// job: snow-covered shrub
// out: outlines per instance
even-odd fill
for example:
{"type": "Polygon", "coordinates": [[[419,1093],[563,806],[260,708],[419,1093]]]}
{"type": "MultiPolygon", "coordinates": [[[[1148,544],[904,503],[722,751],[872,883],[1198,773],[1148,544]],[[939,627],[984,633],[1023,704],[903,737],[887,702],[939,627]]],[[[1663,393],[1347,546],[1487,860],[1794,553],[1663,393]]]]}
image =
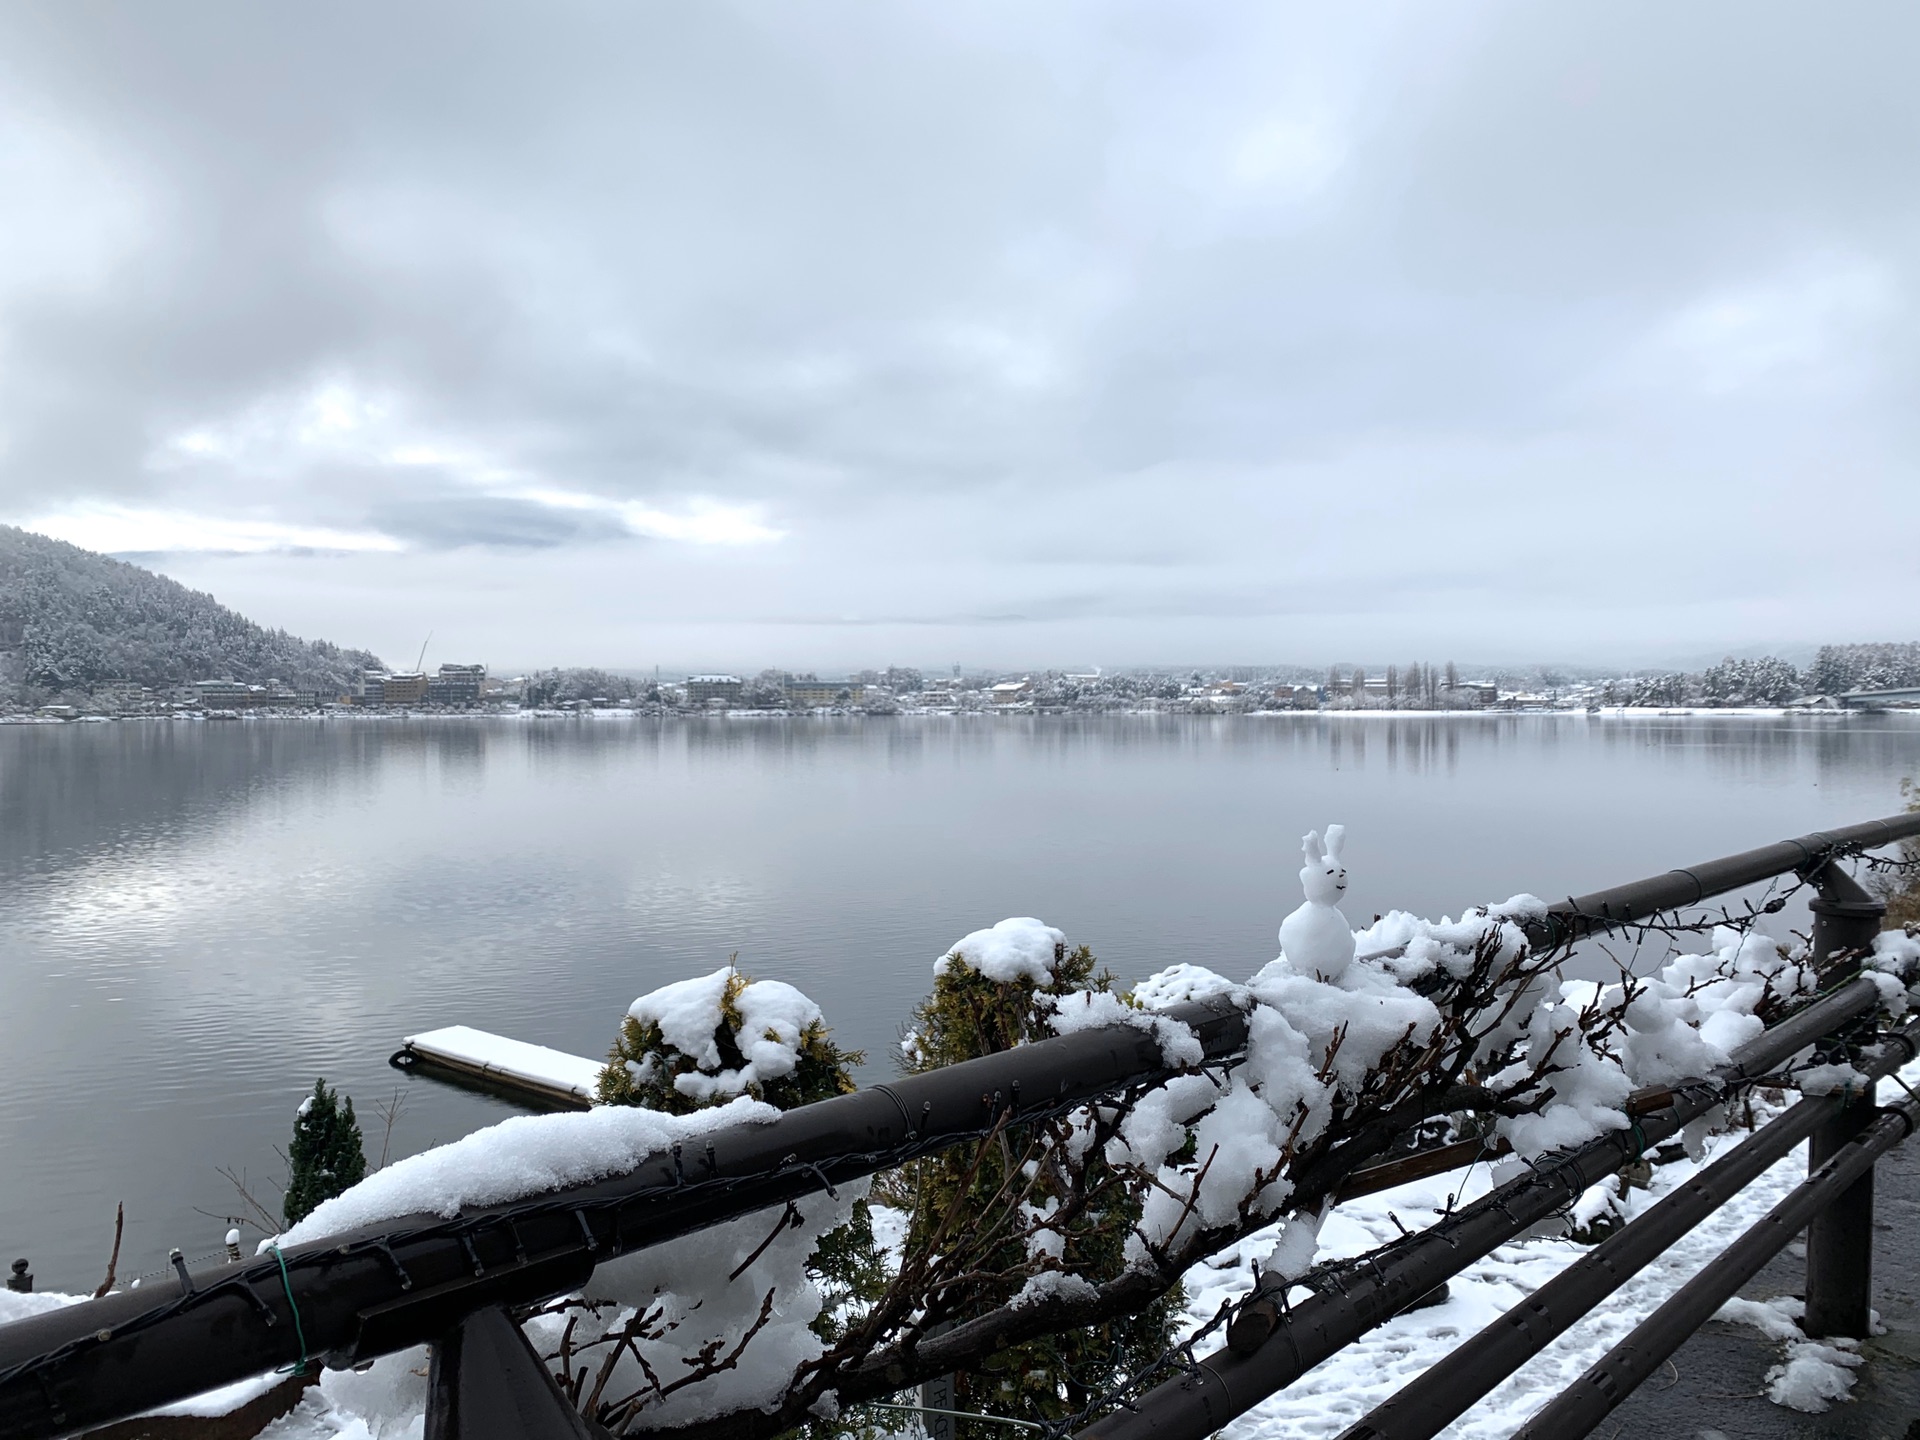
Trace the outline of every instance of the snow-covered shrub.
{"type": "Polygon", "coordinates": [[[818,1005],[794,987],[779,981],[754,981],[730,965],[703,977],[673,983],[638,998],[629,1009],[598,1085],[602,1103],[637,1105],[680,1115],[744,1093],[784,1110],[854,1090],[851,1069],[864,1061],[862,1053],[842,1050],[832,1042],[818,1005]]]}
{"type": "MultiPolygon", "coordinates": [[[[563,1389],[585,1413],[618,1434],[631,1427],[655,1428],[778,1399],[793,1371],[817,1358],[883,1289],[887,1277],[861,1183],[704,1231],[693,1244],[657,1247],[600,1265],[586,1289],[535,1318],[529,1330],[557,1364],[563,1389]]],[[[790,984],[752,979],[730,965],[707,976],[668,984],[633,1001],[599,1082],[601,1102],[682,1116],[747,1097],[783,1110],[852,1092],[861,1054],[835,1046],[816,1003],[790,984]]]]}
{"type": "MultiPolygon", "coordinates": [[[[962,1147],[913,1162],[883,1178],[881,1194],[908,1214],[905,1268],[926,1266],[932,1283],[919,1286],[925,1326],[964,1321],[1007,1307],[1019,1308],[1057,1294],[1092,1296],[1094,1284],[1115,1279],[1125,1269],[1127,1239],[1141,1216],[1142,1198],[1104,1159],[1099,1121],[1090,1115],[1069,1126],[1004,1127],[979,1147],[962,1147]]],[[[1141,1014],[1113,993],[1113,980],[1085,945],[1069,948],[1061,931],[1024,917],[969,934],[936,963],[932,993],[916,1009],[903,1046],[904,1068],[915,1074],[1063,1032],[1141,1014]]],[[[955,1408],[1033,1421],[1055,1421],[1165,1349],[1180,1299],[1177,1288],[1146,1308],[1005,1347],[955,1375],[955,1408]]]]}

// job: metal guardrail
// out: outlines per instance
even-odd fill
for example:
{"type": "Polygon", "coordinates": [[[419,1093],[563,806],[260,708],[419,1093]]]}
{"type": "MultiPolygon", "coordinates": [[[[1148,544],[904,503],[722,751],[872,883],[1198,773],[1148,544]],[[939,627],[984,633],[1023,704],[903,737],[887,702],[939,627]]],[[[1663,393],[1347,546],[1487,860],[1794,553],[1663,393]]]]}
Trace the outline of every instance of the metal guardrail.
{"type": "Polygon", "coordinates": [[[1284,1301],[1285,1280],[1257,1288],[1228,1328],[1228,1345],[1197,1360],[1195,1367],[1079,1433],[1094,1440],[1202,1440],[1500,1247],[1570,1206],[1581,1193],[1664,1141],[1817,1039],[1873,1009],[1879,991],[1867,980],[1856,980],[1741,1048],[1730,1065],[1714,1076],[1673,1086],[1673,1106],[1641,1119],[1636,1131],[1613,1132],[1575,1150],[1556,1155],[1426,1230],[1415,1232],[1397,1249],[1339,1276],[1342,1283],[1289,1306],[1284,1301]]]}
{"type": "MultiPolygon", "coordinates": [[[[1465,1342],[1451,1349],[1446,1365],[1433,1367],[1340,1434],[1337,1440],[1430,1440],[1518,1368],[1572,1326],[1831,1119],[1849,1102],[1838,1096],[1803,1099],[1715,1161],[1465,1342]]],[[[1889,1036],[1881,1054],[1859,1067],[1870,1079],[1878,1080],[1920,1055],[1919,1018],[1889,1036]]],[[[1637,1384],[1666,1357],[1662,1353],[1632,1383],[1637,1384]]],[[[1542,1428],[1541,1435],[1572,1434],[1570,1429],[1542,1428]]]]}
{"type": "MultiPolygon", "coordinates": [[[[1158,1084],[1178,1073],[1148,1030],[1117,1026],[1058,1037],[787,1111],[771,1122],[729,1126],[654,1157],[626,1176],[444,1219],[428,1215],[373,1225],[247,1262],[184,1273],[173,1295],[156,1286],[114,1294],[0,1327],[0,1435],[9,1440],[72,1434],[311,1357],[344,1366],[445,1337],[469,1315],[499,1305],[532,1304],[579,1288],[599,1263],[988,1134],[999,1124],[1035,1122],[1134,1086],[1158,1084]]],[[[1192,1027],[1210,1063],[1232,1057],[1246,1044],[1246,1018],[1230,1001],[1212,999],[1167,1012],[1192,1027]]]]}
{"type": "MultiPolygon", "coordinates": [[[[1636,1134],[1614,1133],[1550,1160],[1344,1276],[1340,1287],[1287,1307],[1284,1282],[1256,1288],[1229,1327],[1227,1346],[1078,1434],[1086,1440],[1202,1440],[1485,1256],[1570,1204],[1580,1193],[1817,1040],[1839,1053],[1847,1049],[1845,1031],[1878,1004],[1874,983],[1855,977],[1886,908],[1831,861],[1846,853],[1920,835],[1920,815],[1904,815],[1786,842],[1562,903],[1537,925],[1542,941],[1566,940],[1626,925],[1791,871],[1815,883],[1813,957],[1837,989],[1735,1052],[1732,1063],[1712,1078],[1675,1085],[1673,1108],[1641,1119],[1636,1134]]],[[[1824,1334],[1866,1334],[1871,1240],[1871,1159],[1864,1171],[1826,1185],[1830,1202],[1812,1215],[1809,1230],[1808,1324],[1824,1334]]],[[[1850,1147],[1871,1106],[1828,1114],[1811,1130],[1816,1170],[1845,1150],[1855,1164],[1861,1151],[1850,1147]]],[[[1415,1421],[1403,1429],[1352,1430],[1350,1436],[1432,1434],[1415,1421]]],[[[1396,1395],[1367,1418],[1397,1418],[1396,1395]]],[[[1586,1430],[1563,1428],[1535,1432],[1570,1439],[1586,1430]]],[[[1491,1372],[1487,1389],[1526,1358],[1491,1372]]],[[[1648,1215],[1627,1226],[1624,1235],[1646,1225],[1648,1215]]]]}
{"type": "MultiPolygon", "coordinates": [[[[1152,1035],[1127,1026],[1050,1039],[787,1112],[772,1122],[710,1131],[696,1155],[676,1146],[623,1177],[444,1219],[427,1215],[368,1227],[249,1262],[180,1274],[177,1293],[124,1292],[0,1327],[0,1438],[26,1440],[76,1433],[309,1357],[347,1365],[425,1342],[435,1346],[428,1438],[580,1433],[577,1418],[532,1422],[553,1382],[533,1352],[499,1327],[503,1306],[535,1303],[580,1287],[597,1263],[981,1137],[1000,1123],[1029,1123],[1174,1074],[1152,1035]]],[[[1281,1333],[1291,1354],[1323,1358],[1623,1164],[1630,1141],[1614,1136],[1560,1158],[1451,1218],[1445,1238],[1426,1232],[1337,1303],[1299,1305],[1243,1358],[1248,1373],[1215,1398],[1149,1393],[1140,1408],[1095,1424],[1090,1435],[1162,1433],[1134,1422],[1152,1410],[1176,1434],[1203,1436],[1307,1367],[1266,1364],[1281,1333]]],[[[1538,946],[1556,945],[1627,925],[1792,871],[1817,881],[1815,944],[1821,955],[1840,954],[1878,915],[1833,859],[1920,833],[1920,816],[1902,816],[1788,842],[1556,904],[1525,927],[1538,946]]],[[[1755,1040],[1723,1075],[1673,1087],[1673,1104],[1641,1120],[1642,1143],[1656,1143],[1799,1050],[1873,1007],[1878,991],[1855,980],[1755,1040]]],[[[1245,1047],[1247,1020],[1230,1002],[1215,999],[1168,1012],[1194,1028],[1209,1062],[1231,1059],[1245,1047]]],[[[1257,1295],[1238,1326],[1241,1344],[1264,1323],[1257,1295]]]]}
{"type": "Polygon", "coordinates": [[[1677,1348],[1801,1231],[1838,1204],[1865,1179],[1869,1183],[1875,1161],[1911,1135],[1920,1117],[1920,1101],[1909,1101],[1887,1109],[1682,1288],[1565,1391],[1515,1433],[1515,1440],[1573,1440],[1587,1434],[1639,1385],[1652,1376],[1677,1348]]]}

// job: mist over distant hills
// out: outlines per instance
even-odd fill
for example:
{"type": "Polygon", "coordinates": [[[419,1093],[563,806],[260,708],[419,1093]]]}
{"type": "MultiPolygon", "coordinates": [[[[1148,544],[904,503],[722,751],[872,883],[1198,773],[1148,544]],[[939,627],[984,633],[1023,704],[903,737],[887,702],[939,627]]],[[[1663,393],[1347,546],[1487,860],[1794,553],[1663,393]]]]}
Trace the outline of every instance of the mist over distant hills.
{"type": "Polygon", "coordinates": [[[0,524],[0,694],[22,687],[53,692],[87,689],[107,681],[127,680],[158,689],[216,677],[258,684],[276,678],[299,687],[340,690],[363,668],[382,666],[376,655],[261,627],[203,594],[143,568],[24,530],[0,524]]]}

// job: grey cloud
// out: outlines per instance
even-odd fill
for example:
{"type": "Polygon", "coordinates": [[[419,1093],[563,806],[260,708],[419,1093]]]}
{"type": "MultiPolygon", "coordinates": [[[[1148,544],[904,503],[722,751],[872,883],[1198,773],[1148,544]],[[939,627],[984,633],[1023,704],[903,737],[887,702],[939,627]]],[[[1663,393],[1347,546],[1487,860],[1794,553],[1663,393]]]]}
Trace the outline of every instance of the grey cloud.
{"type": "Polygon", "coordinates": [[[366,517],[375,529],[398,539],[437,550],[473,546],[510,549],[547,548],[598,541],[634,539],[630,531],[613,517],[595,512],[563,509],[530,501],[491,497],[450,497],[375,504],[366,517]]]}
{"type": "MultiPolygon", "coordinates": [[[[565,555],[618,535],[614,519],[524,499],[540,486],[670,508],[697,496],[760,506],[787,540],[722,560],[648,547],[671,593],[790,632],[848,613],[987,630],[1073,621],[1130,654],[1129,625],[1160,616],[1204,638],[1220,613],[1297,615],[1304,659],[1362,612],[1388,649],[1396,627],[1459,625],[1463,648],[1498,653],[1504,617],[1450,578],[1464,554],[1514,563],[1578,648],[1695,625],[1847,629],[1872,596],[1843,555],[1845,509],[1870,506],[1891,532],[1920,522],[1914,309],[1920,285],[1920,100],[1906,73],[1920,19],[1891,3],[1815,18],[1793,5],[1333,7],[884,7],[338,6],[299,11],[205,1],[166,6],[18,4],[0,16],[0,127],[59,159],[13,187],[36,236],[34,269],[0,260],[0,518],[25,519],[83,499],[376,529],[526,587],[524,647],[579,626],[576,596],[477,549],[565,555]],[[323,444],[299,438],[301,397],[340,384],[380,416],[323,444]],[[247,437],[237,449],[154,459],[181,432],[208,425],[247,437]],[[1732,606],[1664,622],[1641,612],[1647,596],[1721,596],[1732,606]],[[408,445],[459,452],[459,464],[401,458],[408,445]],[[949,595],[914,593],[933,561],[949,595]],[[1829,505],[1800,510],[1813,473],[1829,505]]],[[[250,578],[264,620],[326,589],[290,575],[282,591],[250,578]]]]}

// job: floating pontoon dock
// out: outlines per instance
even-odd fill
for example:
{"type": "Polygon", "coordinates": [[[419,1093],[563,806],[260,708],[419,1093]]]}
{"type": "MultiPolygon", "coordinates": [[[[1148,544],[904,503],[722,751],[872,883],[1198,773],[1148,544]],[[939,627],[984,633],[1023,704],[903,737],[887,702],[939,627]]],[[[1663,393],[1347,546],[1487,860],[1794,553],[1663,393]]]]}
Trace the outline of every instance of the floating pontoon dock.
{"type": "Polygon", "coordinates": [[[456,1024],[405,1038],[389,1062],[396,1068],[408,1071],[416,1069],[478,1088],[552,1108],[584,1110],[596,1104],[598,1077],[605,1063],[456,1024]]]}

